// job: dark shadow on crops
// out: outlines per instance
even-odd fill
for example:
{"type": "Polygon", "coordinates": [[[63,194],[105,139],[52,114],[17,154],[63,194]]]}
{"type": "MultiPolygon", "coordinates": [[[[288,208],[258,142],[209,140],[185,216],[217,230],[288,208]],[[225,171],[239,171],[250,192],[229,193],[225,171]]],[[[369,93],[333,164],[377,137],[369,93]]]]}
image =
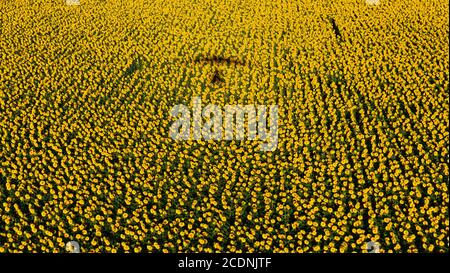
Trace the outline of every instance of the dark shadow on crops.
{"type": "Polygon", "coordinates": [[[194,62],[197,63],[202,63],[219,64],[236,65],[240,65],[244,66],[248,64],[246,62],[234,57],[233,57],[211,56],[209,57],[198,57],[194,59],[194,62]]]}
{"type": "Polygon", "coordinates": [[[249,64],[242,60],[235,57],[210,56],[204,57],[206,56],[201,56],[194,58],[193,61],[196,64],[202,64],[200,65],[208,64],[213,66],[214,68],[213,72],[211,75],[210,82],[215,85],[219,85],[225,82],[225,78],[224,76],[218,67],[221,65],[232,66],[230,67],[245,66],[249,66],[250,68],[249,64]]]}
{"type": "Polygon", "coordinates": [[[123,78],[124,77],[130,76],[137,71],[142,70],[144,66],[144,62],[143,62],[141,57],[139,56],[133,60],[133,61],[125,70],[123,74],[123,78]]]}
{"type": "Polygon", "coordinates": [[[221,74],[219,70],[216,69],[213,74],[211,78],[211,83],[216,84],[220,84],[224,82],[225,82],[223,75],[221,74]]]}
{"type": "Polygon", "coordinates": [[[342,38],[342,36],[339,28],[334,18],[330,16],[328,16],[328,20],[329,20],[332,26],[333,31],[337,39],[341,40],[342,38]]]}

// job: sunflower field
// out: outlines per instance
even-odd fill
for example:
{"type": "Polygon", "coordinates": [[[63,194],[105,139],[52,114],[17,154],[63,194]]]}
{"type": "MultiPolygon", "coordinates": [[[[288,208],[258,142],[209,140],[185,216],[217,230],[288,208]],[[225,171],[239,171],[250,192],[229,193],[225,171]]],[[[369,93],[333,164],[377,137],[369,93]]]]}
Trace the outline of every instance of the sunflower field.
{"type": "Polygon", "coordinates": [[[67,5],[64,0],[0,0],[0,252],[65,252],[66,242],[77,241],[84,252],[367,252],[366,242],[378,242],[381,252],[449,252],[449,0],[382,0],[370,5],[362,0],[80,0],[81,5],[67,5]],[[168,133],[173,120],[169,111],[176,104],[189,105],[193,97],[201,97],[203,104],[228,105],[279,105],[277,150],[261,152],[258,141],[242,140],[173,140],[168,133]]]}

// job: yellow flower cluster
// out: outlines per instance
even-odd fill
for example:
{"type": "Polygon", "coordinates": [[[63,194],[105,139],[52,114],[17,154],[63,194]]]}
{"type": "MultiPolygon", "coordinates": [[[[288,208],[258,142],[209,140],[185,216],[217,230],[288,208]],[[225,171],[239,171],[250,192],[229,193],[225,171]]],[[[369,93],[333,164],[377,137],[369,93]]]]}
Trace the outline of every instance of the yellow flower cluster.
{"type": "Polygon", "coordinates": [[[382,0],[379,5],[368,5],[362,0],[241,0],[126,0],[81,0],[81,6],[66,6],[63,1],[37,0],[10,0],[0,3],[0,252],[63,252],[67,242],[76,241],[85,252],[367,252],[366,242],[378,242],[381,252],[449,252],[449,246],[449,167],[448,99],[449,91],[448,0],[382,0]],[[168,133],[173,120],[169,111],[176,104],[190,105],[191,98],[197,96],[206,104],[279,105],[278,147],[275,151],[261,152],[257,141],[172,140],[168,133]]]}

